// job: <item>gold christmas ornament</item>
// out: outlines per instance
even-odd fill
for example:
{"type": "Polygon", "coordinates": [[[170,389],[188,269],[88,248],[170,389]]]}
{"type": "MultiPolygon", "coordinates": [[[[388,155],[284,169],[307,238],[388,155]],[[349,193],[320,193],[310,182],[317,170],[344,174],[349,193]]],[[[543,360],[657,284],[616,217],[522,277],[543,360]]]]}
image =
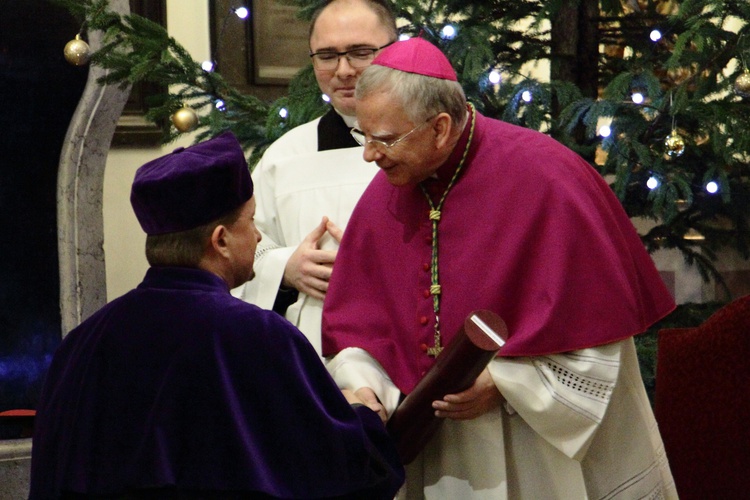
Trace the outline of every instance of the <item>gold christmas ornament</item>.
{"type": "Polygon", "coordinates": [[[690,207],[690,203],[686,200],[682,199],[679,199],[674,202],[678,211],[682,212],[686,210],[690,207]]]}
{"type": "Polygon", "coordinates": [[[735,80],[734,86],[734,90],[736,94],[742,97],[750,97],[750,71],[746,70],[735,80]]]}
{"type": "Polygon", "coordinates": [[[64,58],[71,64],[77,66],[82,66],[87,64],[90,60],[91,50],[89,44],[81,38],[80,34],[77,34],[74,39],[67,43],[64,48],[64,58]]]}
{"type": "Polygon", "coordinates": [[[184,106],[172,115],[171,120],[176,129],[181,132],[184,133],[192,131],[198,125],[198,117],[195,111],[188,106],[184,106]]]}
{"type": "Polygon", "coordinates": [[[666,152],[669,157],[679,157],[684,153],[685,149],[685,141],[676,131],[672,131],[672,133],[666,137],[665,142],[666,152]]]}
{"type": "Polygon", "coordinates": [[[695,229],[690,227],[687,232],[683,236],[684,240],[692,241],[696,242],[705,240],[705,236],[695,229]]]}

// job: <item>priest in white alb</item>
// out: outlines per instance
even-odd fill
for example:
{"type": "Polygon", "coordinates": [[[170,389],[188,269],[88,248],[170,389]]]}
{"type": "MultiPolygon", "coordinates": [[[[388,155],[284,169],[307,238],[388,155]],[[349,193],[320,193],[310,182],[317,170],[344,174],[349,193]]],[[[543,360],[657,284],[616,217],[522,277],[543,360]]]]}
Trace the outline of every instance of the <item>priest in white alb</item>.
{"type": "Polygon", "coordinates": [[[297,326],[320,352],[320,328],[322,305],[342,232],[358,199],[378,169],[362,159],[362,147],[349,135],[354,123],[354,89],[358,77],[381,49],[394,41],[397,35],[395,20],[385,0],[333,0],[324,4],[313,16],[310,34],[310,53],[320,89],[329,97],[332,107],[324,116],[291,130],[270,146],[253,172],[257,204],[255,222],[264,237],[257,251],[255,265],[256,279],[235,290],[233,294],[261,307],[276,310],[297,326]]]}

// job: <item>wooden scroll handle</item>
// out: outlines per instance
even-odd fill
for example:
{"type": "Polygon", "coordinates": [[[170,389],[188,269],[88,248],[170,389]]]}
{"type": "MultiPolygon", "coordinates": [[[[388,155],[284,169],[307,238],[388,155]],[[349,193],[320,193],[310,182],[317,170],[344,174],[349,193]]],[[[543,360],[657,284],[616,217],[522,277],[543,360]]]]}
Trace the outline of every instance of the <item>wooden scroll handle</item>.
{"type": "Polygon", "coordinates": [[[404,464],[408,464],[416,457],[439,427],[443,420],[434,416],[433,401],[442,399],[446,395],[461,392],[469,388],[491,360],[495,357],[507,338],[507,328],[503,320],[495,313],[485,310],[478,310],[469,314],[459,332],[437,357],[435,363],[411,392],[394,411],[387,424],[387,429],[396,442],[398,451],[404,464]]]}

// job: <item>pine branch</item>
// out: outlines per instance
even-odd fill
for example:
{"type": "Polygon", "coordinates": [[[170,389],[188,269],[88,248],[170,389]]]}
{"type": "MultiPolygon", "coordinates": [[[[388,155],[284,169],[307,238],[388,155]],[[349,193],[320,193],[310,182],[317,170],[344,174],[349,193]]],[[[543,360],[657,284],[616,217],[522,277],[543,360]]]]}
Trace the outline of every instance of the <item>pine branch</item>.
{"type": "Polygon", "coordinates": [[[108,70],[97,82],[102,85],[113,84],[123,88],[140,83],[153,83],[165,89],[163,93],[150,97],[150,105],[145,117],[162,128],[164,142],[171,142],[181,134],[171,126],[170,116],[184,105],[189,105],[199,113],[196,141],[199,141],[225,130],[232,130],[246,149],[264,146],[268,140],[264,126],[271,107],[254,96],[242,94],[228,84],[219,73],[204,71],[199,63],[159,24],[136,14],[123,16],[108,10],[106,0],[87,0],[83,1],[59,0],[75,12],[84,16],[88,30],[101,30],[104,34],[102,47],[91,56],[91,63],[108,70]],[[220,101],[224,106],[217,106],[220,101]]]}
{"type": "MultiPolygon", "coordinates": [[[[641,236],[650,252],[663,247],[678,249],[705,279],[719,279],[712,263],[717,251],[731,247],[747,257],[750,246],[748,223],[750,216],[750,98],[735,93],[735,83],[750,62],[750,3],[745,0],[691,0],[639,3],[640,9],[619,0],[600,0],[600,17],[594,21],[599,44],[606,48],[597,61],[598,95],[587,94],[578,86],[586,79],[563,81],[529,71],[530,64],[553,60],[550,24],[562,7],[571,7],[565,0],[396,0],[392,3],[403,33],[428,38],[447,54],[468,97],[483,114],[549,133],[591,161],[602,175],[613,176],[611,185],[629,216],[655,220],[656,228],[641,236]],[[684,153],[668,155],[664,139],[672,133],[681,136],[685,144],[684,153]],[[693,229],[706,236],[699,246],[683,237],[693,229]],[[448,21],[457,29],[456,38],[444,38],[441,31],[448,21]],[[603,121],[611,126],[612,135],[601,138],[598,128],[603,121]],[[501,83],[488,83],[489,70],[500,71],[501,83]],[[719,193],[709,194],[704,187],[709,180],[718,183],[719,193]],[[656,27],[663,37],[655,42],[647,36],[656,27]],[[741,21],[732,32],[725,23],[732,17],[741,21]],[[631,96],[636,92],[644,95],[644,103],[633,103],[631,96]]],[[[141,82],[156,83],[166,89],[164,94],[150,97],[147,118],[163,127],[165,140],[172,140],[178,135],[168,118],[186,102],[200,114],[197,139],[232,129],[246,148],[252,149],[251,164],[258,160],[267,146],[291,128],[322,114],[326,110],[310,66],[293,78],[286,96],[270,104],[234,90],[217,72],[207,73],[161,26],[138,16],[120,16],[107,10],[107,0],[57,0],[82,20],[84,29],[104,32],[104,46],[93,56],[92,63],[108,69],[100,83],[127,86],[141,82]]],[[[300,17],[307,20],[324,0],[282,0],[300,9],[300,17]]]]}

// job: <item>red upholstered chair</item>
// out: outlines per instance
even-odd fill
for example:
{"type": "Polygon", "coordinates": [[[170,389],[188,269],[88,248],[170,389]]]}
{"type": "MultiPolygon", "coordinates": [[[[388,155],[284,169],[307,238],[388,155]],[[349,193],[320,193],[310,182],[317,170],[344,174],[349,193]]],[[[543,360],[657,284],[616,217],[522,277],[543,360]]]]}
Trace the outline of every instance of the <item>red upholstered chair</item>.
{"type": "Polygon", "coordinates": [[[0,412],[0,439],[12,439],[32,437],[33,431],[33,424],[36,411],[29,409],[14,409],[0,412]]]}
{"type": "Polygon", "coordinates": [[[655,413],[681,500],[700,499],[750,499],[750,294],[732,302],[715,313],[699,327],[664,329],[659,332],[656,371],[655,413]]]}

